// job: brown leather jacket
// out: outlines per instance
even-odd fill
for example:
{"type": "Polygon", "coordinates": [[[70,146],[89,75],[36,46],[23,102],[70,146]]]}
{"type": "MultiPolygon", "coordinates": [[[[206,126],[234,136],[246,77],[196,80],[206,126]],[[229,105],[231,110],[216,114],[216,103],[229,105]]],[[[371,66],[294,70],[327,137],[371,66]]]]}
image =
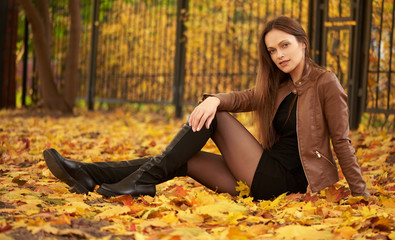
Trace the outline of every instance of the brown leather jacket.
{"type": "MultiPolygon", "coordinates": [[[[334,184],[339,180],[338,170],[332,152],[330,145],[330,139],[332,142],[333,148],[343,173],[354,196],[369,196],[365,182],[362,177],[360,169],[356,159],[349,135],[349,117],[348,112],[347,97],[335,74],[315,67],[311,67],[304,76],[295,85],[291,80],[287,81],[281,85],[277,95],[276,106],[276,111],[284,98],[292,91],[298,95],[297,108],[297,132],[300,158],[309,184],[312,191],[316,192],[334,184]]],[[[253,101],[254,89],[249,89],[244,91],[214,94],[209,96],[214,96],[220,98],[220,104],[217,111],[239,112],[255,111],[253,101]]]]}

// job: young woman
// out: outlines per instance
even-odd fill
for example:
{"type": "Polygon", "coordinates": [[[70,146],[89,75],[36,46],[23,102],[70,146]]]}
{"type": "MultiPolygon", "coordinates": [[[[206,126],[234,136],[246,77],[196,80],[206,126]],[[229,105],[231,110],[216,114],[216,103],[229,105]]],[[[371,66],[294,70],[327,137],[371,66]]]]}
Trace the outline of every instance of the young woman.
{"type": "Polygon", "coordinates": [[[308,185],[314,193],[336,183],[339,179],[336,163],[332,154],[331,141],[344,175],[354,196],[369,196],[348,135],[349,131],[347,97],[335,74],[329,72],[313,63],[309,56],[309,44],[307,36],[300,24],[289,18],[280,16],[266,24],[259,41],[259,69],[255,87],[246,91],[205,95],[202,102],[194,109],[187,122],[160,155],[135,160],[116,162],[83,163],[66,159],[53,149],[44,150],[44,157],[48,167],[55,176],[69,185],[72,191],[79,193],[86,193],[94,190],[95,185],[100,185],[97,192],[105,196],[130,195],[136,197],[140,195],[155,195],[156,191],[155,185],[177,176],[189,176],[206,186],[219,192],[227,192],[233,195],[237,194],[235,189],[237,180],[246,181],[255,200],[272,198],[284,193],[305,193],[308,185]],[[260,143],[234,118],[227,112],[244,112],[254,110],[260,135],[260,143]],[[211,137],[220,150],[221,155],[204,152],[200,150],[211,137]]]}

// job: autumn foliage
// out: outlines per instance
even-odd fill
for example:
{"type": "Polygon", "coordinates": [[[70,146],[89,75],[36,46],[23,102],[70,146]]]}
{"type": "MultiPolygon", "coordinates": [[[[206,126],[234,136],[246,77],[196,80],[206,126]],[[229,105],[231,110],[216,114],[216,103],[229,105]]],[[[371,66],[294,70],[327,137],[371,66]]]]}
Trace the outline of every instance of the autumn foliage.
{"type": "MultiPolygon", "coordinates": [[[[67,185],[54,178],[47,168],[41,152],[51,146],[69,158],[85,162],[126,160],[159,153],[183,124],[183,120],[170,120],[144,111],[137,113],[120,109],[111,113],[93,113],[81,112],[72,117],[52,116],[22,111],[0,111],[0,239],[70,239],[255,239],[395,239],[394,223],[395,217],[395,167],[395,133],[362,129],[351,133],[357,156],[372,197],[365,199],[361,197],[351,197],[344,177],[334,186],[317,193],[282,195],[271,201],[254,202],[248,196],[248,187],[241,182],[237,190],[241,193],[238,197],[213,192],[188,177],[175,179],[157,186],[157,194],[154,198],[146,196],[134,199],[129,196],[105,198],[94,192],[88,195],[81,195],[70,193],[67,185]]],[[[208,141],[205,151],[218,152],[213,143],[208,141]]],[[[247,124],[248,116],[240,114],[239,119],[247,124]]],[[[247,125],[253,133],[254,128],[247,125]]]]}

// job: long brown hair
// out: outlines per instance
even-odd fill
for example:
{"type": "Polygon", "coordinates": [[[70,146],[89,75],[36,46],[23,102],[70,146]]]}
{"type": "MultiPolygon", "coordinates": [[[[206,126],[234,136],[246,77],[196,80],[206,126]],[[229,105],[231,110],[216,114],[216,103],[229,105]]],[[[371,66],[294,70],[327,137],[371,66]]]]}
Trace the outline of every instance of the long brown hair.
{"type": "Polygon", "coordinates": [[[294,35],[298,42],[305,44],[305,70],[308,65],[314,65],[309,56],[310,47],[307,35],[301,25],[296,21],[290,18],[283,16],[279,16],[267,23],[260,36],[259,43],[259,65],[255,88],[254,97],[256,110],[255,114],[258,123],[259,137],[262,145],[264,149],[268,149],[274,144],[274,130],[272,126],[272,122],[275,112],[275,105],[277,94],[280,84],[290,78],[289,74],[286,74],[280,70],[272,60],[267,48],[265,41],[266,34],[272,30],[275,29],[294,35]]]}

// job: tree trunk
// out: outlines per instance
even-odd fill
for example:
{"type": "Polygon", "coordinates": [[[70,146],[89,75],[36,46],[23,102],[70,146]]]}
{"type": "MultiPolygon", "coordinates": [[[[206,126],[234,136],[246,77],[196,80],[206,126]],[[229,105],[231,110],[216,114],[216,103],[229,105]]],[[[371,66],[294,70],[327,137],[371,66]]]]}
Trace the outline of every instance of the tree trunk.
{"type": "MultiPolygon", "coordinates": [[[[72,113],[72,106],[70,107],[59,93],[54,82],[53,73],[51,64],[50,53],[50,44],[48,40],[48,36],[49,26],[45,26],[45,22],[49,25],[49,21],[46,21],[42,18],[37,10],[34,6],[31,0],[19,0],[19,1],[25,12],[26,16],[31,24],[33,36],[33,42],[37,63],[39,78],[39,85],[44,102],[46,107],[51,110],[59,110],[65,113],[72,113]]],[[[44,0],[40,0],[39,2],[44,0]]]]}
{"type": "Polygon", "coordinates": [[[73,107],[75,103],[76,93],[76,81],[78,77],[78,67],[80,34],[81,30],[80,27],[81,25],[79,0],[69,0],[69,9],[71,21],[70,28],[70,34],[68,54],[67,59],[65,73],[64,78],[65,76],[65,83],[64,96],[67,103],[69,107],[73,107]]]}
{"type": "Polygon", "coordinates": [[[39,16],[41,16],[42,22],[43,20],[44,28],[45,32],[47,41],[46,41],[48,49],[49,49],[48,54],[49,54],[48,58],[51,58],[51,45],[52,41],[51,30],[51,23],[49,17],[49,0],[42,0],[40,1],[36,1],[36,4],[39,16]]]}

